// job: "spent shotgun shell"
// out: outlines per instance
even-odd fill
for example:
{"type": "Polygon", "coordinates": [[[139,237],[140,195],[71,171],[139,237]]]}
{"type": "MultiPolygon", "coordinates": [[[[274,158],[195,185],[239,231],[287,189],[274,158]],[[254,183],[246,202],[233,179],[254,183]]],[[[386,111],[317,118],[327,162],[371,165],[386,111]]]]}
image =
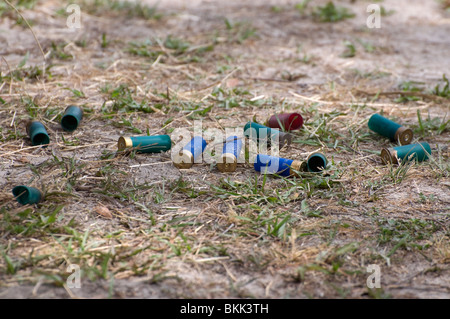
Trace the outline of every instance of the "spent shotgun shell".
{"type": "Polygon", "coordinates": [[[373,114],[368,122],[368,127],[373,131],[381,135],[399,143],[401,145],[406,145],[410,144],[413,138],[413,133],[411,129],[405,127],[382,116],[378,114],[373,114]]]}
{"type": "Polygon", "coordinates": [[[207,142],[203,138],[199,136],[195,136],[186,146],[177,153],[173,155],[173,158],[172,158],[174,166],[180,169],[187,169],[192,167],[196,159],[198,159],[206,148],[207,142]]]}
{"type": "Polygon", "coordinates": [[[81,108],[81,107],[73,105],[67,107],[63,115],[60,123],[62,128],[66,131],[71,132],[77,129],[81,121],[83,116],[83,112],[81,108]]]}
{"type": "Polygon", "coordinates": [[[275,174],[286,177],[291,176],[299,176],[295,171],[300,171],[302,166],[302,162],[300,161],[288,159],[262,154],[258,154],[255,161],[254,166],[255,171],[265,174],[275,174]]]}
{"type": "Polygon", "coordinates": [[[270,128],[261,124],[253,122],[248,122],[244,127],[244,135],[248,138],[256,139],[261,142],[262,141],[267,141],[268,144],[270,144],[272,140],[277,141],[278,139],[278,144],[282,147],[285,145],[290,145],[292,141],[292,135],[288,133],[282,132],[276,129],[270,128]]]}
{"type": "Polygon", "coordinates": [[[281,113],[283,114],[279,114],[273,115],[267,120],[266,125],[271,128],[283,129],[286,131],[290,131],[300,129],[303,125],[303,121],[304,123],[303,117],[298,113],[281,113]]]}
{"type": "Polygon", "coordinates": [[[153,136],[146,136],[124,137],[120,137],[118,141],[118,150],[121,151],[128,149],[136,149],[137,152],[142,153],[157,153],[167,151],[171,149],[171,140],[169,135],[157,135],[153,136]]]}
{"type": "Polygon", "coordinates": [[[219,171],[224,172],[234,172],[237,167],[237,161],[241,152],[242,146],[242,140],[236,136],[231,136],[226,139],[223,149],[222,155],[217,164],[219,171]]]}
{"type": "Polygon", "coordinates": [[[309,172],[319,172],[325,169],[327,165],[327,160],[324,154],[320,153],[313,153],[307,158],[306,163],[306,170],[309,172]]]}
{"type": "Polygon", "coordinates": [[[19,203],[23,205],[29,204],[33,204],[38,203],[42,199],[42,195],[41,191],[36,188],[21,185],[13,188],[12,192],[14,196],[19,203]]]}
{"type": "Polygon", "coordinates": [[[29,121],[26,127],[27,133],[29,136],[31,140],[33,146],[40,145],[44,145],[49,144],[50,140],[49,136],[44,125],[41,122],[37,121],[29,121]]]}
{"type": "Polygon", "coordinates": [[[420,143],[401,146],[390,148],[383,148],[381,151],[381,158],[384,164],[392,163],[393,164],[399,164],[399,160],[402,162],[410,160],[424,161],[428,159],[431,154],[431,148],[429,144],[425,142],[420,143]]]}

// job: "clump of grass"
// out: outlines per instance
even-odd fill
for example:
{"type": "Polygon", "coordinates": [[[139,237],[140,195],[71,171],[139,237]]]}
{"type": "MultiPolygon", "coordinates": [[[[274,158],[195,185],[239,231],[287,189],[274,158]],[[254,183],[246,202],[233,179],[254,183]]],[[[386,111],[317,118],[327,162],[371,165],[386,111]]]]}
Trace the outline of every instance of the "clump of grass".
{"type": "MultiPolygon", "coordinates": [[[[32,9],[36,6],[37,0],[20,0],[12,1],[10,0],[10,3],[15,7],[20,10],[21,9],[32,9]]],[[[6,12],[12,8],[4,1],[0,1],[0,17],[6,12]]]]}
{"type": "Polygon", "coordinates": [[[295,9],[296,9],[301,13],[299,14],[304,14],[306,9],[307,9],[308,5],[311,1],[312,0],[303,0],[302,2],[298,3],[295,5],[295,9]]]}
{"type": "Polygon", "coordinates": [[[355,16],[350,10],[344,7],[336,6],[331,0],[324,6],[319,6],[313,9],[313,15],[314,18],[321,22],[336,22],[351,18],[355,16]]]}
{"type": "Polygon", "coordinates": [[[450,84],[445,74],[443,74],[443,76],[442,81],[444,82],[444,86],[441,90],[440,84],[437,84],[433,90],[432,91],[433,94],[444,98],[450,98],[450,84]]]}
{"type": "Polygon", "coordinates": [[[430,113],[428,113],[428,117],[423,121],[420,110],[417,110],[418,125],[414,126],[413,125],[414,133],[424,136],[427,134],[432,134],[434,131],[437,136],[448,130],[448,124],[450,120],[446,120],[446,116],[442,117],[437,117],[432,119],[430,113]]]}
{"type": "Polygon", "coordinates": [[[109,100],[114,101],[111,107],[102,106],[102,112],[106,114],[124,113],[129,112],[134,112],[138,111],[146,113],[153,113],[154,109],[150,106],[148,101],[144,98],[141,102],[135,100],[133,96],[133,91],[126,85],[122,84],[115,88],[111,92],[109,87],[107,88],[102,88],[102,91],[109,94],[109,100]]]}
{"type": "Polygon", "coordinates": [[[342,54],[339,56],[345,58],[350,58],[355,56],[356,54],[356,49],[353,43],[349,41],[345,41],[344,44],[346,48],[342,54]]]}
{"type": "Polygon", "coordinates": [[[59,59],[60,60],[64,60],[73,59],[73,56],[64,52],[64,48],[66,47],[67,43],[62,43],[64,42],[58,43],[52,42],[51,45],[51,52],[50,57],[59,59]]]}
{"type": "Polygon", "coordinates": [[[256,30],[250,23],[241,21],[233,22],[230,20],[226,18],[224,21],[228,34],[228,42],[236,42],[240,44],[241,44],[246,40],[253,37],[256,37],[256,30]]]}
{"type": "Polygon", "coordinates": [[[383,245],[391,243],[392,247],[386,257],[390,257],[400,248],[415,248],[421,250],[429,248],[430,244],[425,241],[431,238],[435,233],[441,229],[439,225],[432,221],[413,218],[404,220],[400,219],[382,219],[376,220],[379,228],[378,237],[378,242],[383,245]]]}
{"type": "MultiPolygon", "coordinates": [[[[423,82],[411,81],[406,81],[402,83],[401,83],[399,87],[401,91],[410,93],[413,92],[423,92],[424,88],[420,86],[425,84],[423,82]]],[[[419,96],[411,95],[403,95],[393,101],[397,102],[395,103],[402,103],[410,101],[417,101],[421,99],[419,96]]]]}
{"type": "Polygon", "coordinates": [[[151,19],[155,20],[159,20],[163,17],[162,13],[158,12],[156,6],[151,7],[141,3],[140,1],[135,1],[103,0],[81,0],[77,1],[73,1],[73,3],[79,4],[85,11],[91,14],[96,15],[104,15],[105,12],[112,13],[116,13],[121,15],[125,15],[129,18],[137,18],[149,20],[151,19]]]}

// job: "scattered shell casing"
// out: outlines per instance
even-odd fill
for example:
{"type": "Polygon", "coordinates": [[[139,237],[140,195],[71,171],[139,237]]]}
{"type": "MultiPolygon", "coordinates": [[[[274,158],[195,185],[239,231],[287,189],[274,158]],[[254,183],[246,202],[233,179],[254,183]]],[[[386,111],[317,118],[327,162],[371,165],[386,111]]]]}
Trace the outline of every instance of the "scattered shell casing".
{"type": "Polygon", "coordinates": [[[222,155],[217,164],[217,168],[222,172],[234,172],[237,167],[237,161],[241,152],[242,146],[242,140],[236,136],[231,136],[226,139],[223,149],[222,155]]]}
{"type": "Polygon", "coordinates": [[[62,128],[66,131],[71,132],[77,129],[77,128],[83,117],[83,111],[81,107],[73,105],[67,107],[61,119],[60,123],[62,128]]]}
{"type": "Polygon", "coordinates": [[[381,158],[384,164],[392,163],[393,164],[398,164],[405,161],[412,160],[416,160],[420,162],[428,159],[431,154],[431,148],[429,144],[425,142],[413,144],[395,147],[393,148],[383,148],[381,151],[381,158]]]}
{"type": "Polygon", "coordinates": [[[410,144],[413,138],[413,133],[411,129],[404,127],[399,124],[388,119],[384,117],[379,114],[373,114],[368,122],[368,127],[373,131],[381,135],[399,143],[401,145],[406,145],[410,144]]]}
{"type": "Polygon", "coordinates": [[[303,117],[298,113],[283,113],[281,114],[277,114],[273,115],[266,121],[266,125],[271,128],[282,129],[286,131],[290,131],[300,129],[303,125],[303,121],[304,123],[303,117]]]}
{"type": "Polygon", "coordinates": [[[142,153],[157,153],[167,151],[171,149],[171,140],[169,135],[157,135],[153,136],[147,136],[125,137],[120,137],[118,141],[118,150],[121,151],[128,149],[136,149],[137,152],[142,153]]]}
{"type": "Polygon", "coordinates": [[[27,133],[29,136],[31,140],[33,146],[40,145],[45,145],[50,143],[50,139],[46,129],[44,125],[41,122],[37,121],[31,121],[29,122],[28,122],[26,127],[27,133]]]}
{"type": "Polygon", "coordinates": [[[299,176],[295,171],[300,171],[302,166],[302,162],[300,161],[288,159],[262,154],[258,154],[255,161],[254,166],[255,171],[262,173],[269,174],[275,174],[286,177],[291,176],[299,176]]]}
{"type": "Polygon", "coordinates": [[[244,127],[244,135],[248,138],[256,139],[260,143],[265,141],[270,147],[272,141],[278,141],[278,146],[282,147],[286,145],[289,146],[292,142],[292,134],[288,133],[282,132],[276,129],[270,128],[261,124],[256,123],[252,122],[248,122],[244,127]]]}
{"type": "Polygon", "coordinates": [[[174,166],[180,169],[188,169],[192,167],[194,163],[201,155],[206,147],[207,143],[203,138],[199,136],[195,136],[189,143],[185,145],[185,147],[175,154],[173,154],[172,158],[174,166]]]}
{"type": "Polygon", "coordinates": [[[30,204],[34,204],[40,202],[43,196],[40,190],[36,188],[22,185],[13,188],[12,192],[14,196],[19,203],[23,205],[30,204]]]}

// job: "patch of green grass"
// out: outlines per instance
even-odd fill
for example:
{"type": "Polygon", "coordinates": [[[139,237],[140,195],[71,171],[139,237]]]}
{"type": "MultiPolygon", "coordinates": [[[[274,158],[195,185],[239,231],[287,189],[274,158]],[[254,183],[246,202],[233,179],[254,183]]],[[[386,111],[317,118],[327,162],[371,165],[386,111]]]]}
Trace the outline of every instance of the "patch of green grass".
{"type": "Polygon", "coordinates": [[[66,88],[65,89],[70,91],[72,92],[74,97],[81,98],[86,98],[85,93],[82,91],[76,89],[66,88]]]}
{"type": "Polygon", "coordinates": [[[5,207],[0,207],[0,214],[2,217],[0,220],[0,229],[3,234],[11,234],[17,236],[30,237],[34,237],[51,234],[52,233],[65,233],[64,227],[70,227],[74,225],[74,220],[72,219],[64,225],[62,222],[64,215],[60,213],[64,206],[65,205],[43,204],[37,209],[29,207],[24,209],[18,213],[10,214],[5,207]]]}
{"type": "MultiPolygon", "coordinates": [[[[43,78],[44,74],[43,70],[38,65],[25,67],[28,61],[29,56],[29,52],[27,52],[23,59],[19,63],[16,68],[12,70],[10,74],[1,77],[2,81],[7,78],[12,79],[16,81],[23,81],[26,79],[34,80],[38,79],[43,78]]],[[[46,66],[46,71],[45,75],[47,79],[52,77],[50,70],[52,65],[46,66]]]]}
{"type": "Polygon", "coordinates": [[[312,0],[303,0],[303,1],[296,4],[295,4],[294,8],[299,11],[300,14],[304,14],[308,6],[311,1],[312,0]]]}
{"type": "Polygon", "coordinates": [[[432,94],[433,94],[440,97],[446,98],[450,98],[450,84],[445,74],[443,74],[443,76],[442,80],[444,84],[443,88],[441,88],[440,84],[437,84],[433,90],[432,89],[432,94]]]}
{"type": "Polygon", "coordinates": [[[350,58],[355,56],[356,54],[356,49],[353,43],[349,41],[345,41],[344,44],[346,48],[343,52],[344,53],[341,53],[340,57],[346,58],[350,58]]]}
{"type": "Polygon", "coordinates": [[[124,127],[131,132],[137,134],[141,134],[143,133],[142,130],[136,127],[132,124],[132,120],[130,116],[128,119],[124,117],[121,117],[119,121],[113,121],[112,124],[116,127],[124,127]]]}
{"type": "MultiPolygon", "coordinates": [[[[29,10],[34,8],[37,2],[37,0],[10,0],[9,2],[13,5],[19,10],[27,9],[29,10]]],[[[13,12],[13,9],[4,1],[0,1],[0,17],[8,11],[13,12]]],[[[22,19],[19,16],[20,20],[22,19]]]]}
{"type": "MultiPolygon", "coordinates": [[[[409,81],[405,81],[399,85],[399,89],[404,92],[409,92],[407,93],[416,92],[421,92],[425,89],[421,86],[425,84],[423,82],[409,81]]],[[[402,96],[394,100],[397,103],[404,103],[410,101],[417,101],[421,99],[420,97],[412,95],[402,95],[402,96]]]]}
{"type": "Polygon", "coordinates": [[[67,45],[67,43],[61,42],[57,43],[53,42],[51,44],[51,52],[50,57],[52,58],[56,58],[60,60],[66,60],[73,59],[73,56],[64,52],[64,49],[67,45]]]}
{"type": "Polygon", "coordinates": [[[315,19],[321,22],[336,22],[351,18],[355,16],[350,10],[344,7],[336,6],[331,0],[324,6],[319,6],[315,7],[313,11],[313,15],[315,19]]]}
{"type": "Polygon", "coordinates": [[[173,56],[182,61],[187,63],[194,62],[200,62],[206,53],[214,50],[214,44],[208,44],[196,46],[193,45],[187,41],[169,34],[164,40],[159,39],[147,40],[140,42],[129,42],[126,52],[134,55],[151,58],[154,62],[159,56],[164,57],[158,61],[161,63],[165,63],[166,59],[169,55],[173,56]],[[161,48],[169,49],[170,51],[165,50],[161,48]]]}
{"type": "Polygon", "coordinates": [[[387,77],[391,75],[391,73],[383,71],[376,70],[372,71],[366,72],[356,69],[351,69],[351,71],[355,73],[359,77],[373,80],[382,78],[387,77]]]}
{"type": "Polygon", "coordinates": [[[308,110],[308,121],[304,123],[303,128],[295,137],[298,137],[292,142],[308,145],[322,147],[320,146],[326,145],[333,148],[342,140],[341,144],[348,137],[338,132],[330,125],[328,123],[335,118],[342,115],[346,115],[346,113],[336,110],[326,113],[319,112],[317,108],[319,104],[315,103],[310,106],[308,110]]]}
{"type": "Polygon", "coordinates": [[[386,219],[382,218],[377,220],[378,230],[378,236],[377,240],[380,245],[388,245],[392,247],[386,256],[388,258],[392,256],[399,248],[413,248],[421,250],[428,249],[430,245],[427,240],[433,237],[435,233],[441,230],[441,226],[433,221],[414,218],[410,219],[386,219]]]}
{"type": "Polygon", "coordinates": [[[383,18],[384,17],[390,16],[396,13],[396,11],[394,10],[387,10],[384,6],[380,5],[380,14],[383,18]]]}
{"type": "Polygon", "coordinates": [[[108,46],[110,43],[111,42],[107,40],[107,38],[106,33],[102,33],[101,42],[101,48],[105,48],[108,47],[108,46]]]}
{"type": "Polygon", "coordinates": [[[106,13],[123,16],[125,16],[128,18],[136,18],[148,20],[158,20],[162,18],[163,14],[157,10],[157,6],[150,6],[143,4],[139,1],[133,2],[135,1],[109,0],[76,0],[70,2],[80,5],[83,11],[85,11],[93,15],[103,15],[106,13]]]}
{"type": "Polygon", "coordinates": [[[216,104],[219,107],[227,109],[238,107],[259,106],[266,104],[271,104],[271,101],[267,99],[255,99],[250,98],[251,95],[249,91],[243,90],[240,88],[226,89],[219,87],[215,87],[210,95],[213,97],[216,104]]]}
{"type": "Polygon", "coordinates": [[[448,130],[448,125],[450,120],[446,120],[446,114],[443,118],[439,117],[431,118],[430,112],[425,120],[423,120],[420,110],[417,110],[418,125],[414,125],[412,126],[414,133],[425,137],[431,135],[435,134],[436,135],[440,135],[448,130]]]}
{"type": "Polygon", "coordinates": [[[164,47],[175,51],[175,55],[179,55],[184,53],[187,49],[189,49],[191,45],[187,42],[179,38],[170,35],[168,36],[167,36],[164,42],[164,47]]]}
{"type": "Polygon", "coordinates": [[[239,44],[243,44],[246,40],[250,38],[257,37],[257,30],[248,22],[240,21],[234,22],[226,18],[224,20],[228,36],[228,42],[236,42],[239,44]]]}
{"type": "MultiPolygon", "coordinates": [[[[153,113],[154,111],[150,106],[148,101],[146,99],[142,99],[140,102],[135,100],[133,96],[134,92],[126,85],[122,84],[117,88],[113,89],[109,86],[101,87],[101,92],[109,95],[109,100],[113,101],[112,105],[107,107],[105,104],[102,107],[102,112],[107,115],[114,115],[117,113],[140,112],[149,113],[153,113]]],[[[162,106],[155,105],[156,108],[160,108],[162,106]]]]}

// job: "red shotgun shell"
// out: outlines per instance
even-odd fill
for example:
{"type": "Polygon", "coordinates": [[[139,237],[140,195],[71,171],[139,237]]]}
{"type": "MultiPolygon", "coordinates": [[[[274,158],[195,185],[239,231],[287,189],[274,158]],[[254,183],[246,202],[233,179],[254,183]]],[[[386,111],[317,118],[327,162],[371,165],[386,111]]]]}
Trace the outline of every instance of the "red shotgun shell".
{"type": "Polygon", "coordinates": [[[301,128],[303,124],[303,120],[302,116],[298,113],[281,113],[283,114],[279,114],[273,115],[268,119],[267,124],[268,127],[273,128],[284,129],[285,131],[289,131],[296,130],[301,128]]]}

